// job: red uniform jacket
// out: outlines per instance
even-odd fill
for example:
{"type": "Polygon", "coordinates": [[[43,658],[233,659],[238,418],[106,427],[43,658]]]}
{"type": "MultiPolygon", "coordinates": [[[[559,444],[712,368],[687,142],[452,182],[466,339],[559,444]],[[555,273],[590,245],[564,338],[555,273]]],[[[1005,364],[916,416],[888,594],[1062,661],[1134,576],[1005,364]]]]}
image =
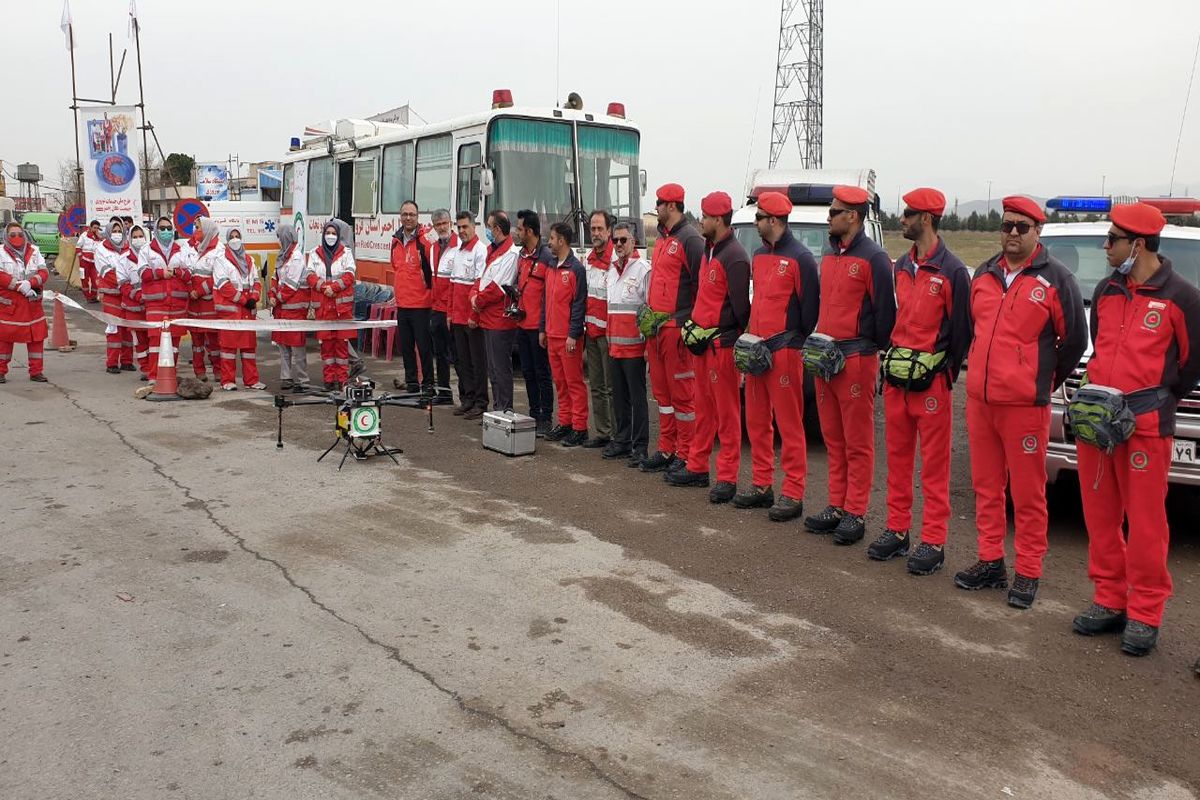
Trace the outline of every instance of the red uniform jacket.
{"type": "Polygon", "coordinates": [[[798,350],[817,324],[820,304],[821,283],[818,273],[816,261],[812,253],[786,229],[781,239],[772,246],[765,243],[754,254],[752,265],[755,290],[751,306],[747,332],[765,339],[786,331],[792,331],[796,334],[786,346],[798,350]]]}
{"type": "Polygon", "coordinates": [[[647,305],[654,311],[670,313],[672,318],[665,323],[666,328],[676,326],[690,318],[694,301],[697,278],[705,247],[703,237],[686,221],[681,220],[670,232],[660,227],[653,254],[647,305]]]}
{"type": "MultiPolygon", "coordinates": [[[[260,299],[260,286],[256,281],[250,289],[242,289],[230,281],[215,289],[214,306],[220,319],[254,319],[256,314],[254,307],[260,299]]],[[[253,277],[255,270],[255,265],[248,253],[239,254],[230,248],[225,248],[226,259],[238,269],[241,275],[253,277]]]]}
{"type": "Polygon", "coordinates": [[[445,247],[438,240],[429,247],[429,258],[432,275],[431,306],[434,312],[450,313],[451,301],[451,284],[448,264],[446,273],[440,272],[442,258],[445,252],[458,246],[457,234],[452,233],[445,247]]]}
{"type": "Polygon", "coordinates": [[[610,239],[598,253],[594,248],[588,251],[585,268],[587,274],[588,288],[585,317],[585,330],[588,338],[598,338],[607,335],[607,288],[606,277],[614,256],[614,244],[610,239]]]}
{"type": "Polygon", "coordinates": [[[525,330],[539,330],[545,293],[545,279],[553,257],[548,246],[540,242],[533,252],[521,251],[518,264],[518,288],[520,292],[520,307],[526,314],[518,325],[525,330]]]}
{"type": "Polygon", "coordinates": [[[840,240],[831,240],[832,251],[823,256],[820,267],[821,302],[816,331],[838,340],[865,339],[881,351],[888,347],[896,313],[892,262],[883,249],[860,230],[847,247],[842,249],[840,240]]]}
{"type": "Polygon", "coordinates": [[[393,283],[397,308],[430,308],[432,304],[432,294],[433,280],[428,250],[425,242],[417,230],[408,242],[403,241],[403,228],[394,234],[391,241],[390,261],[393,271],[393,283]]]}
{"type": "Polygon", "coordinates": [[[1093,297],[1090,328],[1094,351],[1087,366],[1088,382],[1112,387],[1127,393],[1158,386],[1165,388],[1170,394],[1165,404],[1156,411],[1138,416],[1138,433],[1155,436],[1173,436],[1175,429],[1175,414],[1178,403],[1194,389],[1200,377],[1200,291],[1174,271],[1169,260],[1160,256],[1161,267],[1144,285],[1131,285],[1127,276],[1114,273],[1098,283],[1093,297]]]}
{"type": "Polygon", "coordinates": [[[27,275],[25,265],[35,261],[36,247],[28,242],[22,252],[15,251],[6,244],[0,245],[6,250],[8,257],[19,265],[15,268],[18,274],[26,274],[23,278],[0,268],[0,341],[23,343],[43,341],[47,336],[48,331],[41,298],[29,300],[16,289],[21,280],[28,280],[31,288],[41,293],[50,275],[44,265],[27,275]]]}
{"type": "Polygon", "coordinates": [[[584,267],[572,252],[561,264],[556,264],[552,258],[547,272],[544,303],[541,318],[540,329],[549,338],[569,338],[578,339],[583,336],[587,294],[586,272],[584,267]]]}
{"type": "Polygon", "coordinates": [[[1087,336],[1085,315],[1077,282],[1068,269],[1039,245],[1029,262],[1006,289],[1007,263],[1001,253],[976,269],[972,282],[970,300],[974,336],[968,355],[968,397],[999,405],[1039,406],[1048,404],[1051,392],[1063,383],[1078,363],[1086,348],[1087,336]]]}
{"type": "Polygon", "coordinates": [[[891,335],[891,345],[926,352],[945,352],[947,356],[947,376],[951,385],[956,381],[972,335],[970,311],[970,277],[963,262],[944,246],[940,239],[924,260],[917,260],[915,247],[898,259],[895,268],[895,282],[897,301],[896,322],[891,335]]]}
{"type": "Polygon", "coordinates": [[[181,315],[187,310],[189,296],[192,286],[192,274],[187,268],[179,266],[180,247],[176,242],[164,249],[156,239],[148,245],[151,251],[147,259],[147,265],[141,270],[142,298],[146,306],[147,318],[152,320],[181,315]],[[170,264],[173,257],[177,259],[172,276],[168,277],[165,271],[165,265],[170,264]]]}
{"type": "Polygon", "coordinates": [[[725,238],[706,247],[700,266],[695,301],[691,317],[692,321],[701,328],[719,328],[717,341],[724,345],[732,345],[745,330],[750,318],[749,286],[750,282],[750,259],[740,243],[730,231],[725,238]]]}
{"type": "MultiPolygon", "coordinates": [[[[503,314],[507,303],[507,296],[502,285],[496,281],[492,266],[496,261],[512,253],[513,245],[512,237],[506,237],[503,241],[490,245],[487,250],[485,273],[482,277],[476,290],[471,293],[476,309],[472,314],[480,328],[487,330],[514,330],[517,326],[516,320],[503,314]]],[[[512,254],[511,276],[515,280],[518,276],[515,254],[512,254]]]]}

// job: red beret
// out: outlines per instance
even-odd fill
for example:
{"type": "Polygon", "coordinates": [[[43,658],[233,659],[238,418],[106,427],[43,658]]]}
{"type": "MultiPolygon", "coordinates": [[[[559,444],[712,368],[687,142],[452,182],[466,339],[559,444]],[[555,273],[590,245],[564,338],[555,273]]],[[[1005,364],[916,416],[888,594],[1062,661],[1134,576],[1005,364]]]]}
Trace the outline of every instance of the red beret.
{"type": "Polygon", "coordinates": [[[1020,214],[1030,218],[1039,223],[1045,222],[1046,217],[1044,212],[1037,202],[1027,197],[1018,195],[1005,196],[1002,201],[1002,207],[1005,212],[1011,212],[1020,214]]]}
{"type": "Polygon", "coordinates": [[[792,211],[793,205],[789,198],[785,195],[779,192],[770,191],[762,193],[758,198],[758,207],[760,211],[771,216],[778,217],[786,219],[792,211]]]}
{"type": "Polygon", "coordinates": [[[660,202],[670,202],[683,203],[685,198],[685,193],[684,189],[681,185],[674,183],[669,183],[661,186],[657,191],[657,200],[660,202]]]}
{"type": "Polygon", "coordinates": [[[1127,232],[1141,236],[1152,236],[1160,234],[1166,223],[1166,219],[1159,209],[1141,202],[1131,204],[1115,205],[1111,208],[1110,217],[1113,224],[1127,232]]]}
{"type": "Polygon", "coordinates": [[[926,212],[936,216],[943,216],[945,209],[946,201],[943,193],[933,188],[917,188],[904,195],[903,199],[908,207],[920,212],[926,212]]]}
{"type": "Polygon", "coordinates": [[[848,205],[861,205],[870,202],[870,195],[866,190],[859,187],[844,185],[834,186],[833,193],[834,198],[848,205]]]}
{"type": "Polygon", "coordinates": [[[701,202],[701,210],[703,214],[711,216],[722,216],[732,212],[732,201],[730,197],[727,193],[720,191],[716,191],[704,197],[701,202]]]}

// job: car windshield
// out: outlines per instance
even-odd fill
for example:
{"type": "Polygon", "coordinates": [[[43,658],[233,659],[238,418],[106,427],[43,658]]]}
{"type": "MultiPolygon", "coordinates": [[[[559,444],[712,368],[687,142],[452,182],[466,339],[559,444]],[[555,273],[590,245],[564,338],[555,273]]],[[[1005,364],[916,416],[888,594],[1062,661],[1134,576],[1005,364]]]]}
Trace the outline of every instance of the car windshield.
{"type": "MultiPolygon", "coordinates": [[[[831,251],[828,235],[828,228],[826,224],[816,223],[790,223],[789,227],[794,237],[801,241],[818,260],[822,255],[831,251]]],[[[757,249],[762,246],[762,241],[756,226],[752,222],[734,225],[734,234],[751,257],[757,249]]]]}
{"type": "Polygon", "coordinates": [[[32,233],[39,235],[56,235],[58,231],[57,225],[49,222],[33,222],[27,226],[32,233]]]}
{"type": "MultiPolygon", "coordinates": [[[[1098,235],[1056,235],[1043,237],[1042,242],[1053,256],[1064,263],[1076,276],[1085,302],[1089,302],[1096,286],[1112,269],[1108,264],[1103,246],[1106,237],[1098,235]]],[[[1160,254],[1170,259],[1174,270],[1192,284],[1200,287],[1200,240],[1172,238],[1164,237],[1161,241],[1160,254]]]]}

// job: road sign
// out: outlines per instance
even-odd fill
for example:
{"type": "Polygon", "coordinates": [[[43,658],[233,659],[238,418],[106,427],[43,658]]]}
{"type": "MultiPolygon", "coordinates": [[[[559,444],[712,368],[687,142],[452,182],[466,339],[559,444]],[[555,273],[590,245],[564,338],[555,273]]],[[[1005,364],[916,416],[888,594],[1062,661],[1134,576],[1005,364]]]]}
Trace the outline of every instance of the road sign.
{"type": "Polygon", "coordinates": [[[65,237],[73,237],[78,235],[86,225],[86,213],[84,208],[79,205],[74,205],[59,215],[58,228],[61,235],[65,237]]]}
{"type": "Polygon", "coordinates": [[[173,218],[176,229],[186,236],[192,235],[196,221],[199,217],[207,217],[211,215],[205,203],[198,199],[186,199],[178,201],[174,209],[173,218]]]}

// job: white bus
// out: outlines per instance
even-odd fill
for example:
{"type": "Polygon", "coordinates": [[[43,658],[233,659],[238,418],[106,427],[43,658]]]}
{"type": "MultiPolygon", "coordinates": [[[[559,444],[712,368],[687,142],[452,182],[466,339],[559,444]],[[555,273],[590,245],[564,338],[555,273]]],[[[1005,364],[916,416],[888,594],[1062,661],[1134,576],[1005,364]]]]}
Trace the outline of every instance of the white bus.
{"type": "Polygon", "coordinates": [[[572,108],[514,108],[507,90],[496,91],[490,111],[421,126],[348,119],[307,127],[303,143],[284,158],[281,223],[298,226],[306,248],[315,247],[325,221],[334,216],[354,226],[359,279],[390,284],[390,238],[399,226],[400,204],[411,199],[418,203],[422,223],[427,223],[433,210],[446,207],[454,218],[462,210],[469,211],[480,225],[492,209],[504,209],[514,221],[517,210],[534,209],[542,216],[544,237],[551,222],[572,222],[578,245],[586,242],[589,213],[600,208],[637,227],[639,241],[643,241],[640,202],[646,179],[639,167],[640,133],[636,126],[625,119],[623,105],[611,102],[603,114],[572,108]]]}

